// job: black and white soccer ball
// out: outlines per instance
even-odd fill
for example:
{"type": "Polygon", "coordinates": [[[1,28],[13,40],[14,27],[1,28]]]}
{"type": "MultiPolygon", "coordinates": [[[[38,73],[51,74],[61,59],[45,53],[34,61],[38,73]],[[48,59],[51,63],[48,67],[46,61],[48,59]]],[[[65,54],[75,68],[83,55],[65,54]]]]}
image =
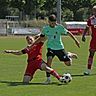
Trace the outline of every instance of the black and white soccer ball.
{"type": "Polygon", "coordinates": [[[62,82],[66,84],[67,84],[71,82],[72,81],[72,77],[70,73],[65,73],[64,75],[63,73],[62,82]]]}

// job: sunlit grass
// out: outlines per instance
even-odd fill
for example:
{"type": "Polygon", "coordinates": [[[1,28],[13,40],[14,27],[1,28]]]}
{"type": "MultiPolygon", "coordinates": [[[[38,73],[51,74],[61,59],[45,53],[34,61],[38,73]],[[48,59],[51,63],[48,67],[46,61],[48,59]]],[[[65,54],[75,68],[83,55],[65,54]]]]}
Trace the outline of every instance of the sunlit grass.
{"type": "MultiPolygon", "coordinates": [[[[52,84],[48,85],[43,85],[42,82],[46,81],[45,72],[41,72],[39,69],[36,73],[33,80],[31,81],[29,85],[24,85],[20,82],[22,82],[23,75],[27,64],[27,55],[21,56],[17,56],[10,54],[1,54],[0,52],[0,96],[54,96],[52,95],[57,96],[96,96],[96,74],[96,59],[95,61],[96,55],[94,58],[94,64],[92,72],[92,75],[88,76],[83,76],[83,73],[86,68],[88,53],[88,49],[90,37],[87,37],[87,41],[85,43],[81,42],[81,38],[82,37],[78,36],[77,37],[80,42],[81,48],[79,48],[76,46],[74,41],[70,38],[66,36],[65,38],[63,35],[62,39],[65,46],[66,51],[69,51],[77,53],[79,58],[77,60],[73,60],[73,63],[71,67],[64,65],[64,63],[59,61],[57,57],[54,58],[52,67],[60,74],[62,74],[66,72],[70,72],[71,73],[73,77],[72,82],[69,82],[71,83],[67,85],[63,85],[59,84],[59,81],[52,76],[51,75],[52,80],[52,84]]],[[[26,46],[26,44],[25,37],[17,37],[11,36],[13,37],[0,37],[0,50],[11,49],[15,49],[20,50],[26,46]]],[[[46,62],[46,44],[44,44],[43,51],[43,58],[46,62]]]]}

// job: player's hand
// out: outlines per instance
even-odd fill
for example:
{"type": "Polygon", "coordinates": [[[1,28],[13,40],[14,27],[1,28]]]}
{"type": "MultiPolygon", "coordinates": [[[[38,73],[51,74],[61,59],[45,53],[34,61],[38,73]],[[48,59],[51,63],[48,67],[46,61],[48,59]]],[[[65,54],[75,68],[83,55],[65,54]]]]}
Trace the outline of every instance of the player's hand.
{"type": "Polygon", "coordinates": [[[85,36],[82,36],[82,41],[85,42],[86,40],[85,36]]]}
{"type": "Polygon", "coordinates": [[[75,41],[75,42],[78,47],[80,48],[80,44],[78,40],[75,41]]]}
{"type": "Polygon", "coordinates": [[[8,53],[12,53],[12,50],[6,50],[3,52],[8,53]]]}

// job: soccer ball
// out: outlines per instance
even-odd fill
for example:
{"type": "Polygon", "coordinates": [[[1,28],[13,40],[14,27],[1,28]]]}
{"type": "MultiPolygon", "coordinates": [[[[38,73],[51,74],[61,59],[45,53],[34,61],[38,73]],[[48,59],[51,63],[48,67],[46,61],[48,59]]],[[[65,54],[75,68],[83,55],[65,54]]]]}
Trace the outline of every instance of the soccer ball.
{"type": "Polygon", "coordinates": [[[70,73],[65,73],[64,75],[63,73],[62,81],[63,83],[67,84],[72,81],[72,77],[70,73]]]}

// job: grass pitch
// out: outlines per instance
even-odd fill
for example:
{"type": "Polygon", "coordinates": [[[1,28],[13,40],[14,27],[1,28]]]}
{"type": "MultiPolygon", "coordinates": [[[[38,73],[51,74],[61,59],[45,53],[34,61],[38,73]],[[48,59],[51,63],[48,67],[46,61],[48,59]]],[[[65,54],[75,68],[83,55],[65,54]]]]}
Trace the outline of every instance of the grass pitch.
{"type": "MultiPolygon", "coordinates": [[[[65,47],[66,51],[74,52],[77,53],[79,58],[76,61],[74,58],[72,66],[69,67],[63,64],[63,62],[60,62],[57,57],[54,58],[52,67],[60,74],[62,74],[66,72],[70,72],[72,74],[73,80],[69,84],[65,85],[60,84],[57,79],[56,79],[52,76],[51,75],[52,83],[53,84],[47,85],[43,85],[42,82],[44,82],[46,79],[45,74],[46,73],[38,70],[35,75],[33,80],[31,81],[29,85],[24,85],[20,82],[22,82],[23,75],[27,64],[26,59],[27,61],[27,55],[17,56],[10,54],[4,54],[0,53],[0,96],[54,96],[52,95],[57,96],[96,96],[96,58],[95,60],[96,56],[94,58],[94,62],[93,66],[92,75],[88,76],[83,76],[83,73],[86,68],[86,65],[88,56],[88,52],[90,37],[85,38],[87,39],[85,43],[82,42],[80,36],[77,36],[78,40],[79,39],[81,46],[81,48],[78,48],[75,44],[75,43],[71,38],[66,36],[65,38],[64,36],[62,37],[65,47]]],[[[25,37],[17,37],[11,36],[13,37],[0,37],[0,50],[11,49],[16,49],[18,50],[23,48],[26,46],[26,42],[25,37]]],[[[43,57],[46,62],[46,45],[45,43],[43,50],[43,57]]]]}

